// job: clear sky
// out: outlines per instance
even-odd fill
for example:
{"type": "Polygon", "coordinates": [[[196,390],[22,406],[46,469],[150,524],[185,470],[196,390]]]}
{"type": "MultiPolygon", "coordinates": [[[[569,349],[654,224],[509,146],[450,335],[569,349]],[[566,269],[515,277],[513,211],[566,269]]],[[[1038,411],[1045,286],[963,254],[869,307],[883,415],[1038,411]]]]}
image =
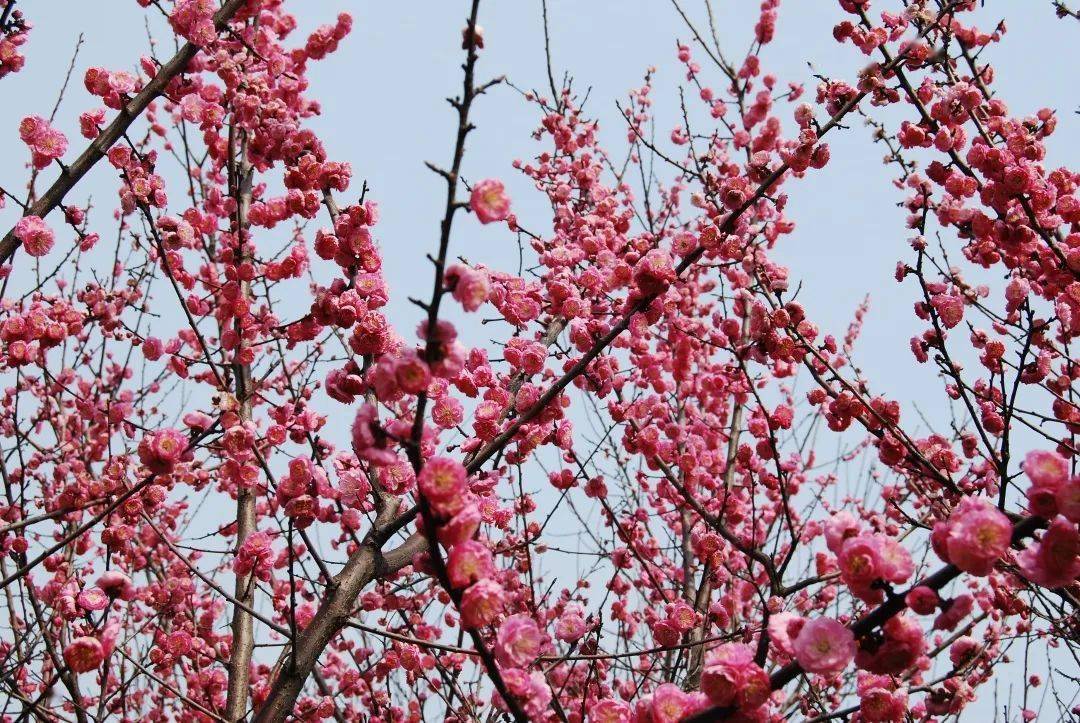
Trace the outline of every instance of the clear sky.
{"type": "MultiPolygon", "coordinates": [[[[423,162],[448,163],[456,120],[444,98],[460,91],[460,33],[467,9],[467,0],[302,0],[290,3],[306,31],[347,9],[355,18],[355,30],[338,52],[313,67],[311,96],[322,102],[323,115],[313,122],[333,158],[352,162],[357,185],[366,179],[383,212],[376,234],[385,251],[385,272],[393,294],[391,314],[404,334],[414,329],[418,311],[404,300],[430,292],[430,267],[421,259],[436,246],[444,196],[444,182],[425,168],[423,162]]],[[[890,182],[894,172],[880,164],[885,148],[871,144],[870,131],[854,121],[851,128],[828,136],[833,158],[825,170],[787,185],[797,232],[782,240],[776,254],[803,286],[801,299],[823,330],[842,336],[856,306],[869,293],[872,307],[855,357],[875,390],[901,400],[908,411],[916,405],[932,420],[946,419],[939,386],[930,368],[914,365],[907,342],[916,329],[910,288],[893,283],[894,264],[909,252],[898,190],[890,182]]],[[[664,139],[677,120],[679,83],[685,80],[675,60],[675,43],[691,37],[669,0],[549,0],[552,48],[557,77],[568,71],[578,89],[590,89],[589,109],[601,122],[601,137],[620,155],[626,132],[614,104],[639,85],[647,67],[656,66],[654,99],[659,121],[656,136],[664,139]]],[[[82,73],[91,65],[132,69],[148,47],[145,17],[160,30],[160,17],[128,0],[22,0],[21,5],[35,25],[26,49],[27,68],[0,83],[0,136],[3,140],[0,184],[15,191],[27,177],[16,132],[20,117],[50,113],[80,32],[85,36],[71,84],[56,123],[69,136],[72,156],[86,144],[78,133],[77,114],[99,104],[82,87],[82,73]]],[[[1007,17],[1009,33],[989,55],[997,70],[996,89],[1017,115],[1048,106],[1059,110],[1059,129],[1049,143],[1049,165],[1080,167],[1075,69],[1080,68],[1080,23],[1055,19],[1050,0],[991,0],[980,13],[986,28],[1007,17]]],[[[544,229],[550,216],[545,199],[510,168],[514,158],[529,158],[537,148],[529,137],[538,115],[505,85],[479,99],[464,168],[466,178],[501,177],[508,183],[516,211],[529,228],[544,229]]],[[[815,72],[851,81],[868,60],[853,47],[835,43],[830,28],[844,16],[835,0],[786,0],[781,7],[776,40],[763,54],[762,67],[782,81],[804,82],[812,96],[815,72]]],[[[540,0],[483,0],[479,19],[486,32],[479,70],[481,79],[505,74],[519,88],[546,88],[540,0]]],[[[451,252],[498,268],[517,269],[517,245],[500,224],[482,227],[470,217],[460,217],[451,252]]],[[[740,60],[749,45],[757,0],[713,0],[727,56],[740,60]]],[[[117,183],[110,169],[98,168],[71,196],[72,201],[92,196],[101,209],[115,206],[117,183]]],[[[682,0],[696,19],[703,17],[701,0],[682,0]]],[[[15,210],[9,206],[0,216],[9,227],[15,210]]],[[[873,109],[887,123],[899,116],[873,109]]],[[[158,48],[158,57],[170,56],[172,48],[158,48]]]]}

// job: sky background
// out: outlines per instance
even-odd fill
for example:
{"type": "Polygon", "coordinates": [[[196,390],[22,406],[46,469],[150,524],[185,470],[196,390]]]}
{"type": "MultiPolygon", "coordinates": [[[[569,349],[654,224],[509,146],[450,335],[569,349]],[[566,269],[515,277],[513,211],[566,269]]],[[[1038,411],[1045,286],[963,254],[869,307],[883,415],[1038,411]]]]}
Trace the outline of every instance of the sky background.
{"type": "MultiPolygon", "coordinates": [[[[309,0],[291,3],[305,33],[345,9],[355,17],[355,30],[336,53],[312,67],[310,96],[322,102],[322,116],[312,121],[332,158],[353,164],[355,193],[365,179],[383,214],[375,233],[384,248],[384,271],[392,292],[390,316],[404,335],[415,329],[419,311],[404,299],[430,294],[430,266],[421,259],[436,247],[445,191],[444,182],[424,167],[424,161],[447,165],[457,118],[444,99],[461,91],[460,36],[468,6],[467,0],[309,0]]],[[[825,330],[841,338],[858,304],[868,293],[872,302],[855,359],[875,390],[902,401],[907,415],[916,407],[934,422],[948,417],[933,369],[913,363],[907,341],[919,328],[911,310],[913,286],[898,286],[892,278],[897,259],[909,257],[901,193],[890,183],[895,173],[881,164],[884,146],[871,144],[870,130],[855,120],[848,129],[828,135],[833,157],[827,168],[785,185],[797,231],[781,240],[774,257],[789,266],[809,315],[825,330]]],[[[556,78],[568,71],[579,90],[590,89],[589,114],[600,120],[601,138],[621,158],[626,132],[615,106],[655,66],[653,99],[657,115],[657,138],[664,140],[677,121],[679,85],[686,79],[675,57],[676,40],[691,41],[689,32],[668,0],[549,0],[551,42],[556,78]]],[[[2,80],[0,186],[17,191],[27,178],[16,126],[25,114],[50,115],[79,34],[85,35],[72,81],[55,123],[69,135],[71,159],[86,145],[77,128],[78,113],[100,105],[82,87],[82,73],[90,66],[131,69],[149,46],[147,24],[160,31],[160,17],[128,0],[24,0],[19,4],[35,25],[26,48],[27,68],[2,80]]],[[[980,12],[984,29],[1008,17],[1005,41],[988,52],[997,72],[995,87],[1014,114],[1029,114],[1046,105],[1059,111],[1059,129],[1049,142],[1048,166],[1080,166],[1075,72],[1080,65],[1080,23],[1056,19],[1049,0],[990,0],[980,12]]],[[[511,87],[499,86],[477,101],[464,169],[467,180],[499,177],[507,182],[516,212],[528,228],[547,231],[551,214],[544,197],[510,167],[513,159],[530,159],[539,148],[530,138],[539,116],[511,87]]],[[[786,82],[803,82],[812,97],[816,73],[851,81],[868,60],[852,46],[835,43],[830,28],[845,17],[835,0],[787,0],[781,7],[775,42],[762,53],[762,68],[786,82]]],[[[520,89],[547,88],[540,0],[483,0],[479,17],[486,39],[478,69],[480,80],[504,74],[520,89]]],[[[502,225],[481,226],[470,216],[459,216],[450,252],[500,269],[517,270],[518,246],[502,225]]],[[[755,0],[713,0],[726,57],[739,63],[749,45],[759,6],[755,0]]],[[[105,165],[94,170],[68,200],[96,199],[103,210],[115,206],[117,180],[105,165]]],[[[697,21],[705,17],[701,0],[685,0],[684,7],[697,21]]],[[[706,67],[703,79],[719,90],[724,83],[706,67]]],[[[896,113],[874,109],[875,116],[895,125],[896,113]]],[[[0,214],[7,227],[14,221],[12,204],[0,214]]],[[[992,702],[984,699],[976,710],[987,713],[992,702]]],[[[173,49],[161,47],[156,55],[168,58],[173,49]]]]}

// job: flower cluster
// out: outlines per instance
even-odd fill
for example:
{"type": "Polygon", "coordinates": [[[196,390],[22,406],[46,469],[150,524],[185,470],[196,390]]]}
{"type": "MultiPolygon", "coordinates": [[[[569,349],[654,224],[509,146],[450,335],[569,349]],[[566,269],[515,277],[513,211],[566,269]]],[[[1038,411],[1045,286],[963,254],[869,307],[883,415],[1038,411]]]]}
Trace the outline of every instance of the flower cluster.
{"type": "MultiPolygon", "coordinates": [[[[21,71],[25,64],[25,57],[22,53],[22,47],[29,38],[29,30],[33,27],[24,17],[21,9],[12,9],[6,26],[0,28],[0,78],[21,71]]],[[[0,4],[0,10],[7,11],[13,0],[3,0],[0,4]]]]}
{"type": "Polygon", "coordinates": [[[47,120],[38,116],[29,116],[21,120],[19,127],[19,138],[31,149],[33,166],[38,170],[46,168],[54,161],[62,157],[67,149],[67,140],[64,134],[52,127],[47,120]]]}
{"type": "Polygon", "coordinates": [[[39,257],[46,256],[53,247],[55,239],[53,230],[38,216],[25,216],[17,222],[14,231],[15,237],[21,242],[24,249],[30,256],[39,257]]]}

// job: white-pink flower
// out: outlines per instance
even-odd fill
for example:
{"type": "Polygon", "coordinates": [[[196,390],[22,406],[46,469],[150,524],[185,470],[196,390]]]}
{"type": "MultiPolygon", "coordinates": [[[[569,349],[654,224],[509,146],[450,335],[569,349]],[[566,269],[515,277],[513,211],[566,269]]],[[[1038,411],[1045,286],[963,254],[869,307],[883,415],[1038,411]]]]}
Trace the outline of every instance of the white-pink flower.
{"type": "Polygon", "coordinates": [[[826,675],[838,674],[853,660],[856,650],[854,635],[846,626],[831,618],[814,618],[805,623],[794,640],[793,647],[796,659],[802,668],[808,672],[826,675]]]}

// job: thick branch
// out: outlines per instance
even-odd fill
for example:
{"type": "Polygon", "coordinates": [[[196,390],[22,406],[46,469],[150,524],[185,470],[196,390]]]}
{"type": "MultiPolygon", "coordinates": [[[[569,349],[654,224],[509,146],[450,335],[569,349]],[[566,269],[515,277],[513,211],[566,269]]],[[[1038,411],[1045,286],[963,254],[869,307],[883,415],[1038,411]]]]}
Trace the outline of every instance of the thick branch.
{"type": "Polygon", "coordinates": [[[272,686],[269,696],[254,718],[254,723],[282,723],[291,712],[298,696],[326,646],[350,620],[355,601],[364,587],[374,580],[390,575],[410,564],[413,556],[427,549],[427,540],[417,532],[398,547],[384,555],[380,550],[381,535],[372,534],[351,557],[342,571],[333,581],[330,594],[323,602],[309,625],[297,638],[295,647],[272,686]]]}
{"type": "MultiPolygon", "coordinates": [[[[250,608],[254,601],[253,570],[245,574],[236,574],[234,597],[244,604],[234,606],[232,624],[233,639],[230,659],[226,711],[226,720],[235,721],[243,719],[247,707],[251,660],[254,648],[253,618],[246,608],[250,608]]],[[[230,153],[235,153],[230,163],[231,186],[237,202],[235,223],[238,258],[241,264],[251,261],[250,247],[245,240],[248,224],[247,219],[252,197],[252,168],[247,158],[246,135],[240,132],[238,145],[230,137],[230,153]]],[[[256,529],[256,501],[253,489],[242,485],[237,489],[237,551],[256,529]]],[[[250,363],[238,361],[235,365],[235,392],[239,405],[239,415],[244,424],[252,419],[253,382],[250,363]]],[[[243,320],[237,319],[233,325],[240,343],[234,353],[239,361],[244,353],[244,337],[243,320]]],[[[250,282],[245,281],[241,285],[242,296],[250,301],[252,294],[250,282]]]]}

